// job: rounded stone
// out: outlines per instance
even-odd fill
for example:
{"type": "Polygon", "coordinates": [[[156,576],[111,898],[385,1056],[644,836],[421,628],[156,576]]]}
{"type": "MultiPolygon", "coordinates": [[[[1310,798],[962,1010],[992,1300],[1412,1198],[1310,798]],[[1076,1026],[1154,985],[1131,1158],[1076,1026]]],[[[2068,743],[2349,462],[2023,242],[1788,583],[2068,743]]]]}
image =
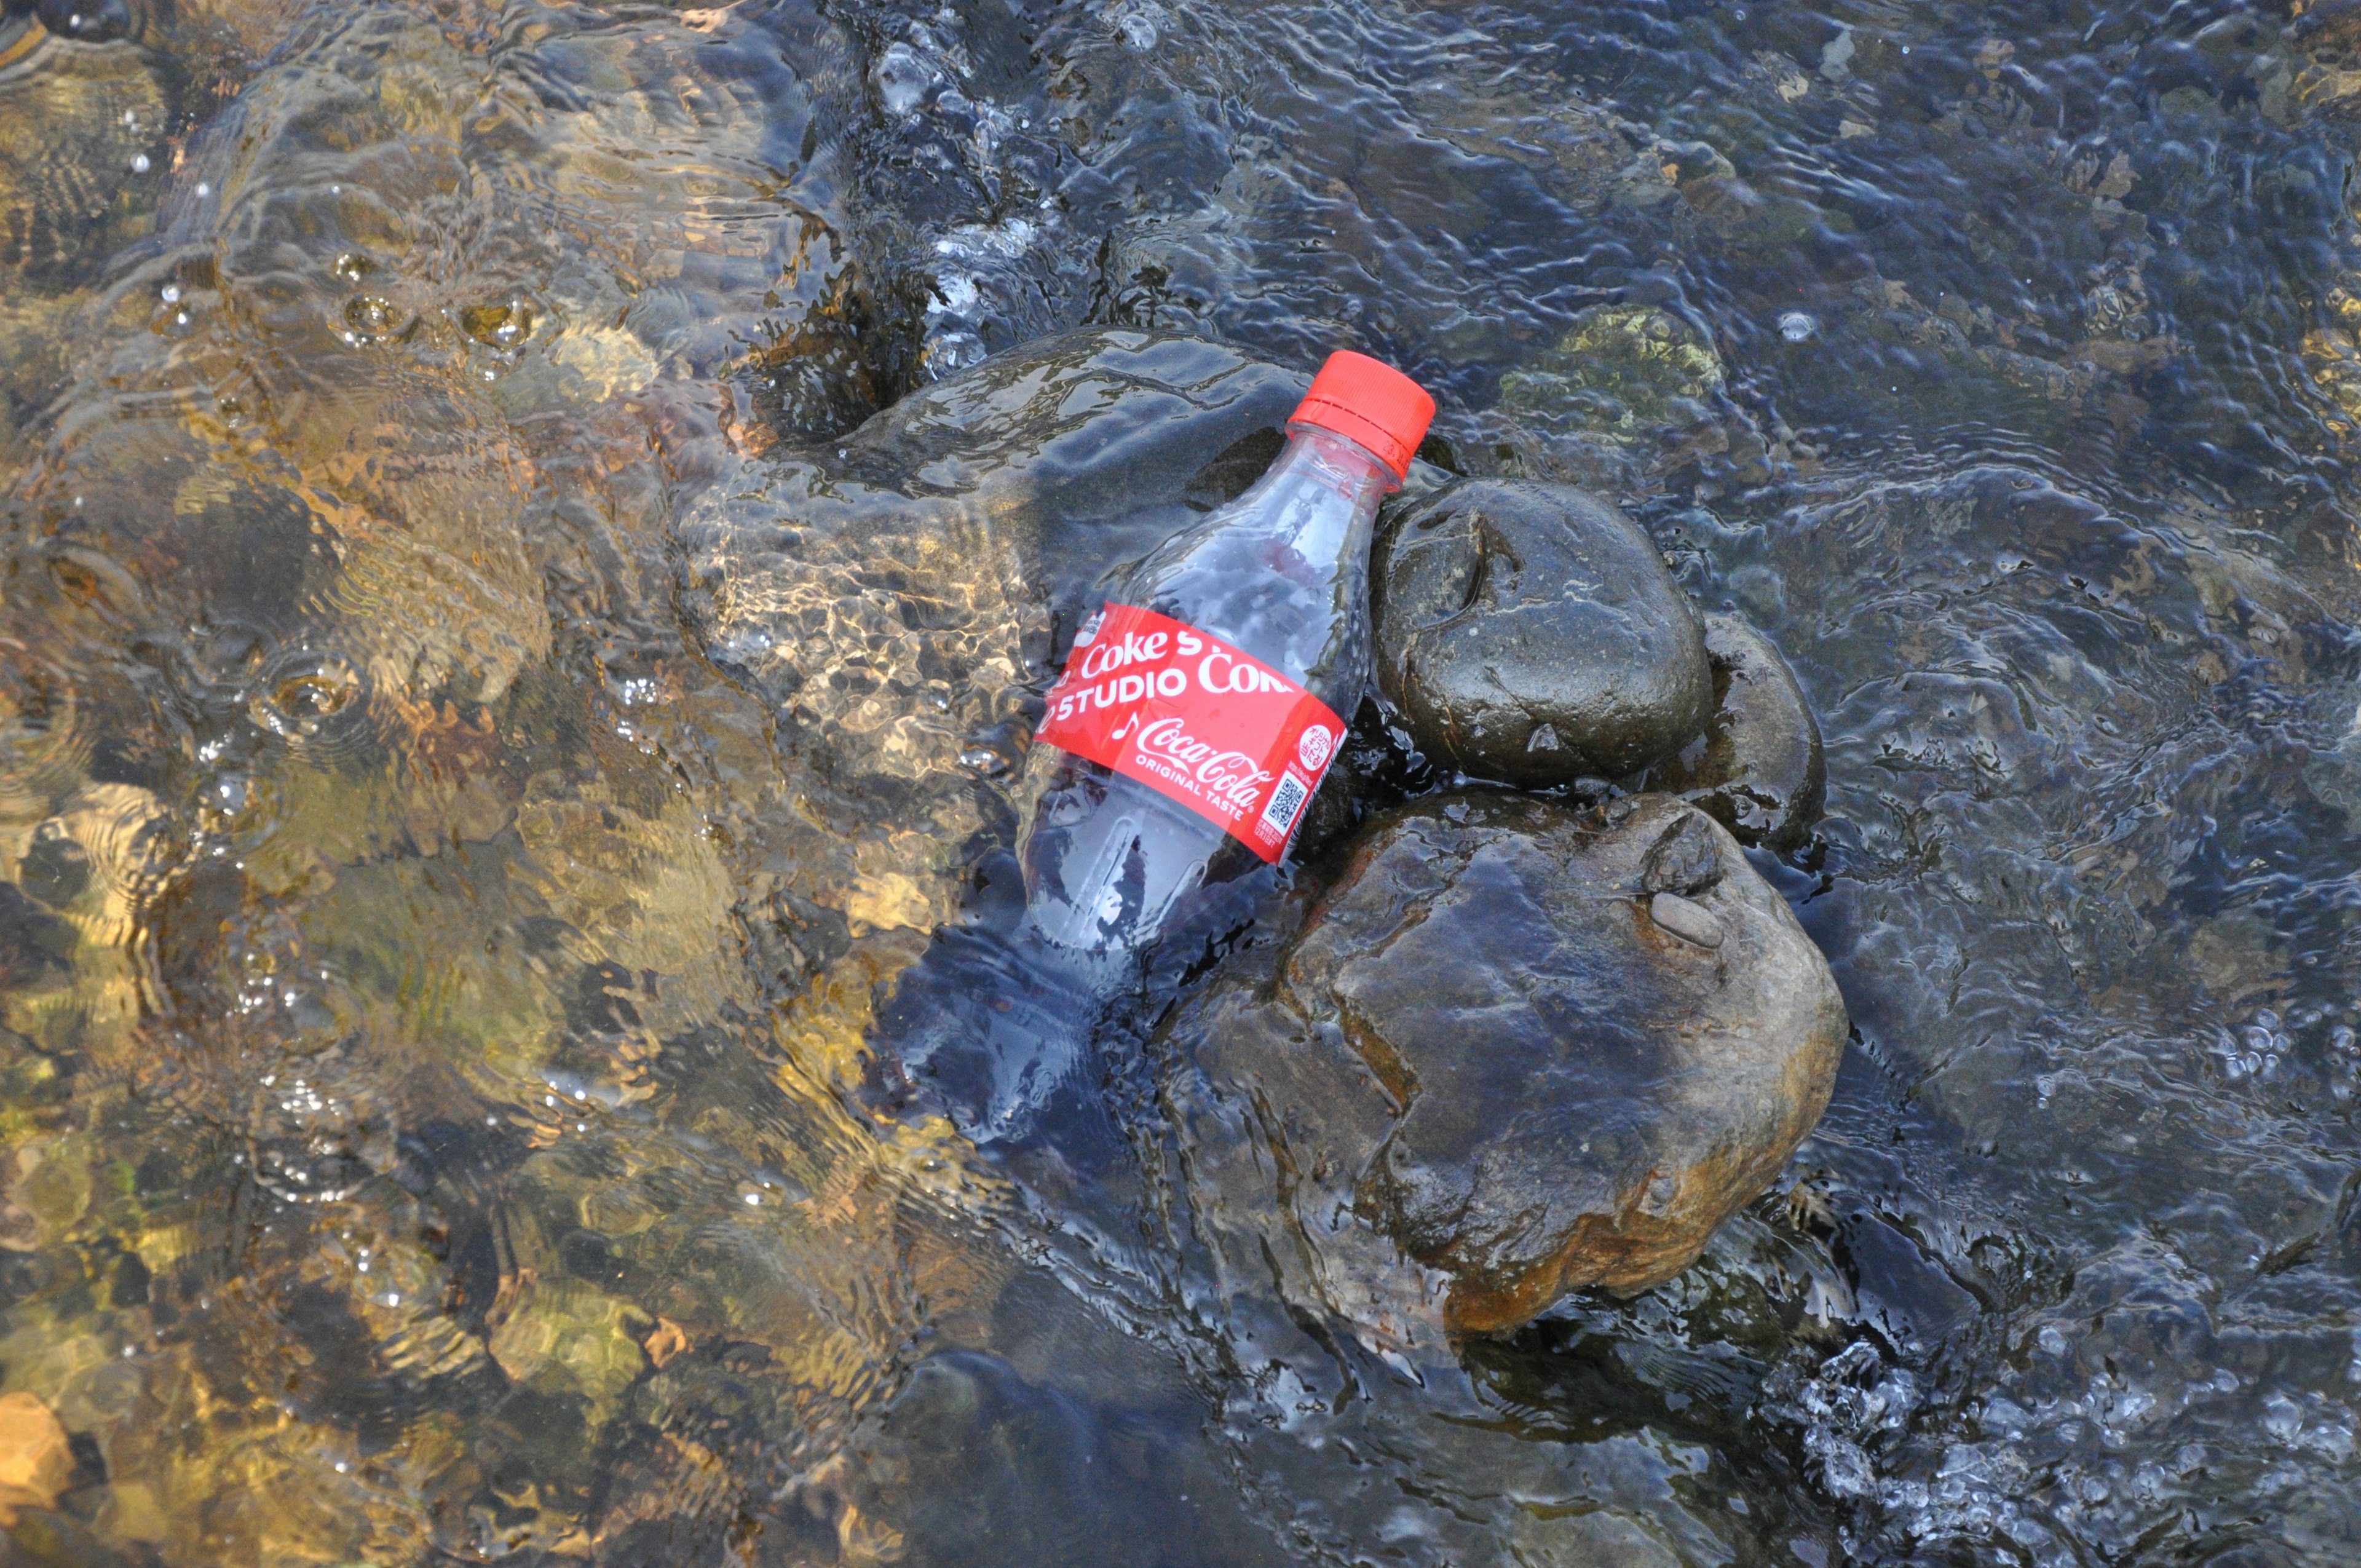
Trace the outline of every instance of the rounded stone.
{"type": "Polygon", "coordinates": [[[1649,538],[1617,510],[1570,486],[1466,479],[1442,488],[1387,518],[1373,553],[1372,587],[1379,684],[1422,751],[1461,772],[1536,789],[1587,776],[1623,777],[1659,760],[1697,735],[1711,711],[1712,680],[1699,620],[1649,538]]]}
{"type": "Polygon", "coordinates": [[[1650,786],[1682,796],[1714,817],[1742,843],[1784,852],[1800,847],[1823,807],[1826,780],[1822,739],[1815,718],[1795,674],[1774,646],[1752,626],[1735,616],[1707,616],[1704,633],[1712,671],[1715,709],[1702,734],[1651,772],[1650,786]]]}
{"type": "Polygon", "coordinates": [[[68,1434],[54,1411],[32,1392],[17,1391],[0,1397],[0,1526],[14,1526],[18,1508],[53,1508],[76,1468],[68,1434]]]}
{"type": "Polygon", "coordinates": [[[1730,1213],[1763,1190],[1824,1111],[1850,1025],[1825,959],[1725,830],[1693,806],[1663,795],[1620,800],[1603,815],[1504,794],[1433,797],[1377,820],[1337,883],[1291,937],[1236,963],[1174,1022],[1170,1101],[1188,1156],[1198,1226],[1242,1270],[1281,1257],[1282,1288],[1302,1304],[1346,1316],[1377,1343],[1430,1346],[1438,1333],[1510,1330],[1576,1288],[1642,1290],[1686,1267],[1730,1213]]]}

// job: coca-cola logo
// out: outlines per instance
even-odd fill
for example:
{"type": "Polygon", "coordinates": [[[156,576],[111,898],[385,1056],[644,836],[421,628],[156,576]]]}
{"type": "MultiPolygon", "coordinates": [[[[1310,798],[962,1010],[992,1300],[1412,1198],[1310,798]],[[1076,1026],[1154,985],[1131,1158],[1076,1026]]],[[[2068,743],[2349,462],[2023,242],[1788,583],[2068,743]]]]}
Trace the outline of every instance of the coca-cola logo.
{"type": "Polygon", "coordinates": [[[1213,634],[1140,607],[1108,603],[1081,629],[1063,673],[1047,696],[1035,738],[1139,783],[1237,837],[1237,840],[1269,862],[1282,857],[1290,828],[1323,772],[1334,765],[1345,732],[1342,719],[1298,684],[1213,634]]]}
{"type": "Polygon", "coordinates": [[[1257,766],[1254,758],[1243,751],[1219,749],[1192,736],[1180,718],[1162,718],[1142,727],[1135,736],[1135,748],[1143,758],[1164,760],[1181,768],[1212,795],[1242,811],[1249,808],[1259,794],[1259,790],[1276,775],[1257,766]]]}

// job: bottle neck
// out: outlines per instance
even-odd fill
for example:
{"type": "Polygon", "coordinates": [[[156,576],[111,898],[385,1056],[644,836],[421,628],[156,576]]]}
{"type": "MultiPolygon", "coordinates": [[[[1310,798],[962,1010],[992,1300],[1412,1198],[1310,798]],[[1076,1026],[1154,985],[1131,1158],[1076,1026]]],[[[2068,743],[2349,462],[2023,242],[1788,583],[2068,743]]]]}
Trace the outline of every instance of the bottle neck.
{"type": "MultiPolygon", "coordinates": [[[[1400,486],[1389,465],[1352,439],[1318,425],[1300,421],[1288,424],[1289,443],[1279,457],[1234,508],[1239,510],[1278,490],[1329,492],[1347,501],[1345,516],[1366,511],[1372,516],[1384,496],[1400,486]]],[[[1278,514],[1297,519],[1316,530],[1318,520],[1338,516],[1338,509],[1316,506],[1301,509],[1279,509],[1278,514]]],[[[1313,550],[1302,549],[1304,555],[1319,558],[1313,550]]]]}
{"type": "Polygon", "coordinates": [[[1246,493],[1159,548],[1138,565],[1123,590],[1122,602],[1139,604],[1221,637],[1292,680],[1305,683],[1330,704],[1356,702],[1366,671],[1367,553],[1378,504],[1396,478],[1385,462],[1347,437],[1298,421],[1281,455],[1246,493]]]}

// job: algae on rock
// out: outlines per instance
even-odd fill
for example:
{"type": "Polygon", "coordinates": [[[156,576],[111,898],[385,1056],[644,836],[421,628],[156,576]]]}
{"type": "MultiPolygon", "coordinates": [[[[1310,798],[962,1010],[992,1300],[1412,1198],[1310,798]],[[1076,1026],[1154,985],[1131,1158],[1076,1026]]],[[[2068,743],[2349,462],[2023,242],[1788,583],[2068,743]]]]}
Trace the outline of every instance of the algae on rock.
{"type": "Polygon", "coordinates": [[[1726,378],[1719,357],[1686,323],[1658,308],[1640,306],[1597,306],[1584,313],[1554,345],[1500,379],[1499,408],[1543,429],[1572,430],[1613,442],[1638,442],[1708,421],[1726,378]]]}

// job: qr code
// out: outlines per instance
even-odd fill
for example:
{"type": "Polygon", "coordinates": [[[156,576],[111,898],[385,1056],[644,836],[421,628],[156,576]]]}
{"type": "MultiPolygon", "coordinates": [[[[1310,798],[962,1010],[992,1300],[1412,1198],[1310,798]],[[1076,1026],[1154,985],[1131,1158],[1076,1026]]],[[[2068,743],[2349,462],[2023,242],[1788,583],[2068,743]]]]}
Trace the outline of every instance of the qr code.
{"type": "Polygon", "coordinates": [[[1290,770],[1282,774],[1274,788],[1272,796],[1262,816],[1261,822],[1275,835],[1282,835],[1289,830],[1311,793],[1309,784],[1294,771],[1290,770]]]}

